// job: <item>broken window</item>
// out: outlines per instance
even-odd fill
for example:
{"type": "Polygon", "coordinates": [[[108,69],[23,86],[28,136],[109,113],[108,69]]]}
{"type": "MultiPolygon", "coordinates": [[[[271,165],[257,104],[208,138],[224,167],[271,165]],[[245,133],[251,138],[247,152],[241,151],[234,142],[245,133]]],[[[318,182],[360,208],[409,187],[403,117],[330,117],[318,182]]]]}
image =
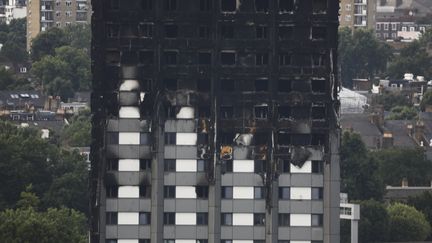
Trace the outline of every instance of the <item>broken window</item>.
{"type": "Polygon", "coordinates": [[[140,198],[150,198],[151,196],[151,186],[140,186],[139,188],[139,192],[140,198]]]}
{"type": "Polygon", "coordinates": [[[153,36],[153,23],[143,23],[139,25],[139,34],[141,38],[152,38],[153,36]]]}
{"type": "Polygon", "coordinates": [[[120,34],[120,25],[118,24],[108,24],[106,25],[107,37],[110,38],[118,38],[120,34]]]}
{"type": "Polygon", "coordinates": [[[311,83],[312,92],[323,93],[325,92],[326,79],[313,79],[312,78],[311,83]]]}
{"type": "Polygon", "coordinates": [[[324,66],[325,64],[325,55],[323,54],[313,54],[312,57],[312,62],[313,66],[318,67],[324,66]]]}
{"type": "Polygon", "coordinates": [[[292,26],[282,25],[278,27],[278,36],[280,40],[286,40],[293,39],[294,35],[294,26],[292,26]]]}
{"type": "Polygon", "coordinates": [[[197,144],[206,144],[208,143],[209,135],[206,133],[199,133],[197,136],[197,144]]]}
{"type": "Polygon", "coordinates": [[[106,52],[106,56],[105,59],[106,63],[111,64],[118,64],[120,61],[120,53],[119,51],[111,50],[106,52]]]}
{"type": "MultiPolygon", "coordinates": [[[[265,225],[265,213],[254,213],[254,225],[265,225]]],[[[255,243],[257,243],[257,240],[252,241],[255,243]]],[[[258,243],[261,241],[259,239],[258,243]]]]}
{"type": "Polygon", "coordinates": [[[294,119],[299,120],[306,119],[310,119],[310,107],[304,106],[294,106],[292,107],[291,108],[291,117],[294,119]]]}
{"type": "Polygon", "coordinates": [[[266,161],[264,160],[255,160],[254,163],[254,173],[262,173],[266,172],[266,161]]]}
{"type": "Polygon", "coordinates": [[[319,105],[321,106],[312,106],[312,111],[311,113],[312,119],[316,119],[321,120],[326,118],[326,110],[324,105],[319,105]]]}
{"type": "Polygon", "coordinates": [[[151,160],[149,159],[140,159],[140,170],[142,171],[151,170],[151,160]]]}
{"type": "Polygon", "coordinates": [[[295,8],[296,0],[279,0],[279,11],[284,12],[293,12],[295,8]]]}
{"type": "Polygon", "coordinates": [[[233,107],[231,106],[222,106],[221,105],[220,110],[221,119],[229,119],[233,117],[233,107]]]}
{"type": "Polygon", "coordinates": [[[197,90],[201,92],[209,92],[211,88],[211,81],[207,79],[200,79],[199,81],[198,79],[197,86],[197,90]]]}
{"type": "Polygon", "coordinates": [[[212,0],[200,0],[200,11],[207,11],[211,10],[212,4],[212,0]]]}
{"type": "Polygon", "coordinates": [[[279,56],[279,65],[282,66],[287,66],[292,65],[292,54],[288,53],[280,53],[279,56]]]}
{"type": "Polygon", "coordinates": [[[164,87],[168,90],[177,90],[178,88],[177,79],[164,79],[163,84],[164,82],[164,87]]]}
{"type": "Polygon", "coordinates": [[[255,91],[259,92],[260,91],[268,91],[269,85],[268,79],[259,79],[255,80],[255,91]]]}
{"type": "Polygon", "coordinates": [[[222,11],[231,12],[236,11],[237,5],[237,0],[221,0],[221,9],[222,11]]]}
{"type": "Polygon", "coordinates": [[[139,56],[139,60],[141,64],[146,65],[150,65],[154,63],[154,52],[150,50],[142,50],[144,51],[140,51],[139,56]]]}
{"type": "Polygon", "coordinates": [[[281,226],[290,226],[290,214],[288,213],[279,213],[278,216],[278,225],[281,226]]]}
{"type": "Polygon", "coordinates": [[[323,172],[324,167],[323,169],[324,164],[323,161],[315,160],[313,160],[312,163],[312,173],[323,173],[323,172]]]}
{"type": "Polygon", "coordinates": [[[278,119],[289,119],[291,114],[291,110],[290,106],[278,106],[278,119]]]}
{"type": "Polygon", "coordinates": [[[223,173],[229,172],[233,172],[233,160],[222,160],[222,169],[223,173]]]}
{"type": "Polygon", "coordinates": [[[221,38],[224,39],[233,39],[234,37],[234,26],[229,24],[222,24],[221,27],[221,38]]]}
{"type": "Polygon", "coordinates": [[[131,38],[138,37],[138,26],[136,25],[130,24],[126,24],[121,26],[121,37],[126,38],[131,38]]]}
{"type": "Polygon", "coordinates": [[[208,197],[208,186],[196,186],[195,189],[197,198],[200,199],[207,199],[208,197]]]}
{"type": "Polygon", "coordinates": [[[169,11],[173,11],[177,9],[177,0],[165,0],[164,3],[164,10],[169,11]]]}
{"type": "Polygon", "coordinates": [[[264,105],[266,106],[255,106],[254,109],[254,117],[257,119],[267,119],[268,115],[268,106],[264,105]]]}
{"type": "Polygon", "coordinates": [[[176,118],[177,110],[175,106],[170,106],[170,105],[166,107],[166,115],[167,119],[172,119],[176,118]]]}
{"type": "Polygon", "coordinates": [[[116,10],[119,9],[119,1],[121,0],[109,0],[108,4],[109,2],[108,8],[112,10],[116,10]]]}
{"type": "Polygon", "coordinates": [[[201,65],[210,65],[211,63],[211,52],[199,52],[198,55],[198,64],[201,65]]]}
{"type": "Polygon", "coordinates": [[[141,0],[141,6],[142,10],[152,10],[153,8],[153,0],[141,0]]]}
{"type": "Polygon", "coordinates": [[[291,86],[292,81],[287,79],[279,79],[278,82],[278,91],[281,92],[290,92],[292,91],[291,86]]]}
{"type": "Polygon", "coordinates": [[[207,171],[209,168],[209,161],[205,160],[197,160],[197,171],[200,172],[207,172],[207,171]]]}
{"type": "Polygon", "coordinates": [[[290,173],[290,169],[291,165],[290,160],[283,160],[279,162],[280,164],[279,163],[280,167],[280,171],[284,173],[290,173]]]}
{"type": "Polygon", "coordinates": [[[198,116],[201,118],[207,118],[211,116],[210,106],[200,106],[198,109],[198,116]]]}
{"type": "Polygon", "coordinates": [[[314,14],[321,14],[326,13],[327,9],[327,0],[312,0],[312,9],[314,14]]]}
{"type": "Polygon", "coordinates": [[[208,26],[199,26],[199,38],[206,39],[210,39],[210,32],[211,34],[210,27],[208,26]]]}
{"type": "Polygon", "coordinates": [[[177,56],[178,52],[176,51],[168,51],[164,52],[165,65],[176,65],[177,63],[177,56]]]}
{"type": "Polygon", "coordinates": [[[325,40],[327,36],[327,31],[326,27],[322,26],[313,26],[311,29],[311,38],[314,40],[325,40]]]}
{"type": "Polygon", "coordinates": [[[174,38],[178,37],[178,26],[173,24],[169,24],[164,26],[165,32],[165,37],[168,38],[174,38]]]}
{"type": "Polygon", "coordinates": [[[311,138],[309,134],[291,134],[291,144],[295,146],[301,146],[310,145],[311,141],[311,138]]]}
{"type": "Polygon", "coordinates": [[[313,134],[312,137],[311,145],[325,145],[326,143],[326,138],[325,134],[313,134]]]}
{"type": "Polygon", "coordinates": [[[302,80],[295,80],[293,81],[292,82],[292,89],[293,91],[302,92],[310,92],[310,86],[309,82],[302,80]]]}
{"type": "Polygon", "coordinates": [[[277,142],[278,140],[278,145],[282,146],[286,146],[290,145],[290,134],[286,132],[279,132],[278,135],[277,142]]]}
{"type": "Polygon", "coordinates": [[[108,159],[106,162],[106,170],[109,171],[117,171],[118,169],[118,160],[116,159],[108,159]]]}
{"type": "Polygon", "coordinates": [[[235,84],[234,86],[235,82],[233,80],[229,79],[221,79],[220,82],[220,88],[223,92],[224,91],[230,92],[235,90],[235,84]]]}
{"type": "Polygon", "coordinates": [[[176,133],[165,133],[165,144],[168,145],[175,145],[176,143],[176,133]]]}
{"type": "Polygon", "coordinates": [[[259,25],[261,26],[256,26],[256,38],[259,39],[267,39],[268,37],[268,27],[263,25],[259,25]]]}
{"type": "Polygon", "coordinates": [[[221,54],[221,64],[224,65],[235,65],[236,59],[236,55],[235,51],[222,51],[221,54]]]}
{"type": "Polygon", "coordinates": [[[256,54],[255,63],[257,65],[268,65],[269,59],[269,57],[268,53],[258,53],[256,54]]]}
{"type": "Polygon", "coordinates": [[[152,80],[150,79],[144,79],[140,81],[141,85],[141,91],[146,92],[150,92],[152,88],[152,80]]]}
{"type": "Polygon", "coordinates": [[[269,6],[269,1],[267,0],[255,0],[255,10],[258,12],[268,12],[269,6]]]}
{"type": "Polygon", "coordinates": [[[134,51],[123,51],[121,54],[121,63],[126,64],[136,64],[138,61],[138,53],[134,51]]]}
{"type": "Polygon", "coordinates": [[[222,132],[220,138],[221,144],[232,144],[235,137],[235,133],[229,132],[222,132]]]}

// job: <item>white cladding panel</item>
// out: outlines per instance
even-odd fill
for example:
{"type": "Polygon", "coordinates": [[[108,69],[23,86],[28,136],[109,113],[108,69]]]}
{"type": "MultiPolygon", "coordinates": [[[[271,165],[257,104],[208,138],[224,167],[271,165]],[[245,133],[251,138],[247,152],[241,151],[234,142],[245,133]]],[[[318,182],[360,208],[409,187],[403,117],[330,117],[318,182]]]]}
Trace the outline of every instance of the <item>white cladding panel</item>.
{"type": "Polygon", "coordinates": [[[119,118],[140,118],[140,112],[138,107],[120,107],[119,114],[119,118]]]}
{"type": "Polygon", "coordinates": [[[197,161],[195,160],[185,160],[177,159],[176,162],[176,171],[179,172],[196,172],[197,170],[197,161]]]}
{"type": "Polygon", "coordinates": [[[254,187],[233,187],[233,198],[236,199],[253,199],[254,197],[254,187]]]}
{"type": "Polygon", "coordinates": [[[232,243],[253,243],[253,240],[233,240],[232,243]]]}
{"type": "Polygon", "coordinates": [[[120,86],[120,91],[135,91],[139,90],[139,81],[137,80],[125,80],[120,86]]]}
{"type": "Polygon", "coordinates": [[[183,239],[179,240],[181,239],[177,239],[176,238],[175,243],[196,243],[196,240],[191,240],[183,239]]]}
{"type": "Polygon", "coordinates": [[[176,186],[176,198],[196,198],[196,191],[194,186],[176,186]]]}
{"type": "Polygon", "coordinates": [[[119,163],[118,168],[119,171],[140,171],[140,160],[138,159],[119,159],[119,163]]]}
{"type": "Polygon", "coordinates": [[[311,188],[309,187],[291,187],[290,190],[290,196],[291,200],[311,200],[311,188]]]}
{"type": "Polygon", "coordinates": [[[175,224],[178,225],[196,225],[196,213],[176,213],[175,220],[175,224]]]}
{"type": "Polygon", "coordinates": [[[176,133],[176,144],[179,145],[196,145],[197,139],[197,134],[195,133],[176,133]]]}
{"type": "Polygon", "coordinates": [[[311,241],[292,241],[291,239],[290,243],[311,243],[311,241]]]}
{"type": "Polygon", "coordinates": [[[233,223],[233,225],[242,226],[253,226],[253,214],[251,213],[233,213],[232,217],[233,223]]]}
{"type": "Polygon", "coordinates": [[[136,239],[118,239],[117,243],[139,243],[139,240],[138,239],[134,240],[136,239]]]}
{"type": "Polygon", "coordinates": [[[233,160],[233,172],[249,172],[253,173],[254,171],[254,160],[233,160]]]}
{"type": "Polygon", "coordinates": [[[140,133],[134,132],[120,132],[119,135],[119,144],[130,145],[136,145],[140,144],[140,133]]]}
{"type": "Polygon", "coordinates": [[[139,213],[129,212],[119,212],[118,215],[118,224],[121,225],[138,225],[139,221],[139,213]]]}
{"type": "Polygon", "coordinates": [[[311,161],[307,161],[302,165],[304,166],[299,167],[292,164],[290,164],[290,167],[291,173],[311,173],[312,171],[312,165],[311,161]]]}
{"type": "Polygon", "coordinates": [[[179,119],[193,119],[194,117],[194,108],[192,107],[181,107],[179,112],[177,113],[176,118],[179,119]]]}
{"type": "Polygon", "coordinates": [[[118,197],[121,198],[139,198],[139,186],[119,186],[118,191],[118,197]]]}
{"type": "Polygon", "coordinates": [[[293,226],[311,226],[311,214],[290,214],[290,225],[293,226]]]}

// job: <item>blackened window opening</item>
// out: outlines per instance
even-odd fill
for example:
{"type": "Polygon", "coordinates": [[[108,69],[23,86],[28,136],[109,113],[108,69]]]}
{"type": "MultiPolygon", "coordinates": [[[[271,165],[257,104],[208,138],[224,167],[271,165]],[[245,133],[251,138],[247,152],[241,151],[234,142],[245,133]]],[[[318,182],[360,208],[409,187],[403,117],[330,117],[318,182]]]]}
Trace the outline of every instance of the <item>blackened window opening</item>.
{"type": "Polygon", "coordinates": [[[256,26],[256,38],[259,39],[267,39],[268,37],[268,27],[266,26],[262,26],[262,25],[260,26],[256,26]]]}
{"type": "Polygon", "coordinates": [[[209,92],[211,88],[211,81],[208,79],[199,79],[197,83],[197,87],[198,91],[203,92],[209,92]]]}
{"type": "Polygon", "coordinates": [[[221,64],[224,65],[235,65],[236,59],[236,53],[234,52],[221,52],[221,64]]]}
{"type": "Polygon", "coordinates": [[[279,79],[278,82],[278,91],[281,92],[290,92],[292,91],[291,86],[291,82],[292,84],[291,80],[285,79],[279,79]]]}
{"type": "Polygon", "coordinates": [[[178,26],[173,24],[169,24],[164,26],[165,32],[165,37],[168,38],[174,38],[178,37],[178,26]]]}
{"type": "Polygon", "coordinates": [[[268,79],[257,79],[259,80],[255,80],[254,87],[255,85],[255,91],[259,92],[262,91],[268,91],[269,87],[269,83],[268,79]]]}
{"type": "Polygon", "coordinates": [[[221,79],[220,82],[220,89],[223,91],[230,92],[235,90],[235,84],[234,80],[228,79],[221,79]]]}
{"type": "Polygon", "coordinates": [[[238,0],[221,0],[221,10],[224,11],[232,12],[235,11],[237,6],[236,5],[236,1],[238,0]]]}
{"type": "Polygon", "coordinates": [[[279,0],[279,10],[282,12],[293,12],[295,9],[296,0],[279,0]]]}
{"type": "Polygon", "coordinates": [[[153,0],[141,0],[141,6],[142,10],[152,10],[153,8],[153,0]]]}
{"type": "Polygon", "coordinates": [[[313,79],[312,78],[311,83],[312,92],[320,93],[324,93],[326,89],[325,88],[326,80],[324,79],[313,79]]]}
{"type": "Polygon", "coordinates": [[[211,31],[209,26],[199,26],[198,35],[199,33],[199,38],[204,39],[210,39],[210,35],[211,31]]]}
{"type": "Polygon", "coordinates": [[[164,0],[164,10],[169,11],[173,11],[177,9],[177,0],[164,0]]]}
{"type": "Polygon", "coordinates": [[[234,26],[229,24],[222,24],[221,27],[221,35],[222,39],[233,39],[234,37],[234,26]]]}
{"type": "Polygon", "coordinates": [[[212,0],[200,0],[200,11],[207,11],[211,10],[212,6],[212,0]]]}
{"type": "Polygon", "coordinates": [[[198,64],[201,65],[210,65],[211,63],[211,53],[209,52],[199,52],[198,55],[198,64]]]}
{"type": "Polygon", "coordinates": [[[257,12],[268,12],[269,6],[269,0],[255,0],[255,8],[257,12]]]}
{"type": "Polygon", "coordinates": [[[221,106],[220,109],[220,113],[221,119],[228,119],[233,118],[233,107],[231,106],[221,106]]]}
{"type": "Polygon", "coordinates": [[[294,26],[279,26],[278,29],[278,36],[280,40],[288,40],[293,39],[294,35],[294,26]]]}
{"type": "Polygon", "coordinates": [[[312,0],[312,9],[313,13],[317,14],[321,14],[326,13],[327,9],[327,0],[312,0]]]}
{"type": "Polygon", "coordinates": [[[256,62],[255,64],[259,66],[260,65],[268,65],[269,61],[269,57],[268,53],[257,53],[256,56],[255,60],[256,62]]]}

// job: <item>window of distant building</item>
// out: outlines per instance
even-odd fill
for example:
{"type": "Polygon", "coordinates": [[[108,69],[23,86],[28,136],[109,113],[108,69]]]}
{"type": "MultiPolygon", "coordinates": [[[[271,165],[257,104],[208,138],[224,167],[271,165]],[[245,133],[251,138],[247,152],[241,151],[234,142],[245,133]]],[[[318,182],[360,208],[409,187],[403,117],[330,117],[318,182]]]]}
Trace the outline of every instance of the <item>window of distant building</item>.
{"type": "Polygon", "coordinates": [[[388,30],[389,28],[389,24],[388,23],[384,23],[384,30],[388,30]]]}
{"type": "Polygon", "coordinates": [[[392,23],[391,26],[392,30],[397,30],[397,24],[396,23],[392,23]]]}
{"type": "Polygon", "coordinates": [[[381,24],[376,24],[376,30],[381,30],[381,24]]]}

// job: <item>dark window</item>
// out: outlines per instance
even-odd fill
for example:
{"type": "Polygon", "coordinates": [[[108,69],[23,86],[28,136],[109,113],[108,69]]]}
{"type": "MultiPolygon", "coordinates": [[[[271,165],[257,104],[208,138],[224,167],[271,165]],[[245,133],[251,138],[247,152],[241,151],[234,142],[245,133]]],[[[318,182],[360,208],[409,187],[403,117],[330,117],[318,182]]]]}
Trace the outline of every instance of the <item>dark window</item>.
{"type": "Polygon", "coordinates": [[[279,187],[279,199],[283,199],[287,200],[290,199],[290,188],[288,187],[279,187]]]}
{"type": "Polygon", "coordinates": [[[199,133],[197,136],[197,143],[200,144],[206,144],[208,143],[209,135],[206,133],[199,133]]]}
{"type": "Polygon", "coordinates": [[[173,239],[165,239],[164,238],[163,243],[175,243],[175,240],[173,239]]]}
{"type": "Polygon", "coordinates": [[[222,165],[223,165],[223,170],[225,173],[228,172],[233,172],[233,160],[225,160],[222,165]]]}
{"type": "Polygon", "coordinates": [[[294,26],[279,26],[278,31],[278,35],[280,40],[285,40],[292,39],[294,35],[294,26]]]}
{"type": "Polygon", "coordinates": [[[106,135],[106,143],[109,144],[118,144],[119,142],[119,134],[115,132],[107,132],[106,135]]]}
{"type": "Polygon", "coordinates": [[[114,10],[119,9],[119,1],[121,0],[110,0],[109,3],[109,4],[108,8],[114,10]]]}
{"type": "Polygon", "coordinates": [[[154,53],[153,51],[149,51],[145,50],[147,51],[140,51],[139,53],[139,57],[140,63],[146,65],[150,65],[154,63],[154,53]]]}
{"type": "Polygon", "coordinates": [[[117,243],[117,239],[107,239],[106,238],[105,243],[117,243]]]}
{"type": "Polygon", "coordinates": [[[286,146],[290,145],[290,141],[291,141],[289,133],[283,132],[279,132],[278,135],[277,139],[278,145],[285,146],[286,146]]]}
{"type": "Polygon", "coordinates": [[[208,197],[209,190],[208,186],[196,186],[195,189],[197,198],[200,199],[207,199],[208,197]]]}
{"type": "Polygon", "coordinates": [[[262,173],[266,171],[266,161],[264,160],[255,160],[254,163],[254,172],[257,173],[262,173]]]}
{"type": "Polygon", "coordinates": [[[280,213],[278,216],[278,220],[279,226],[290,226],[290,214],[286,213],[280,213]]]}
{"type": "Polygon", "coordinates": [[[223,11],[227,11],[231,12],[236,10],[237,6],[236,5],[236,0],[221,0],[221,10],[223,11]]]}
{"type": "Polygon", "coordinates": [[[313,66],[318,67],[324,66],[325,64],[325,55],[323,54],[313,54],[312,57],[312,62],[313,66]]]}
{"type": "Polygon", "coordinates": [[[207,79],[199,79],[197,83],[197,87],[198,91],[203,92],[209,92],[211,88],[211,81],[207,79]]]}
{"type": "Polygon", "coordinates": [[[233,197],[233,187],[227,186],[223,186],[221,189],[222,195],[221,195],[223,199],[232,199],[233,197]]]}
{"type": "Polygon", "coordinates": [[[178,26],[173,24],[169,24],[164,26],[165,32],[165,37],[168,38],[174,38],[178,37],[178,26]]]}
{"type": "Polygon", "coordinates": [[[232,51],[222,51],[221,54],[221,64],[224,65],[235,65],[236,61],[236,53],[232,51]]]}
{"type": "Polygon", "coordinates": [[[322,226],[323,224],[323,215],[321,214],[312,214],[311,217],[311,225],[314,226],[322,226]]]}
{"type": "Polygon", "coordinates": [[[312,119],[317,119],[317,120],[321,119],[325,119],[326,117],[326,111],[325,106],[312,106],[312,110],[311,115],[312,119]]]}
{"type": "Polygon", "coordinates": [[[141,0],[141,8],[144,10],[152,10],[153,8],[153,3],[152,1],[154,0],[141,0]]]}
{"type": "Polygon", "coordinates": [[[176,90],[178,88],[177,81],[176,79],[167,79],[163,80],[165,88],[168,90],[176,90]]]}
{"type": "Polygon", "coordinates": [[[231,106],[221,106],[220,109],[220,115],[222,119],[228,119],[233,118],[233,107],[231,106]]]}
{"type": "Polygon", "coordinates": [[[108,159],[106,162],[106,170],[109,171],[117,171],[118,169],[118,160],[116,159],[108,159]]]}
{"type": "Polygon", "coordinates": [[[138,193],[140,193],[140,197],[143,198],[150,198],[151,196],[151,186],[147,186],[147,185],[145,186],[140,186],[140,190],[139,188],[140,192],[138,193]]]}
{"type": "Polygon", "coordinates": [[[141,90],[145,92],[150,92],[152,88],[152,80],[150,79],[145,79],[141,80],[141,90]]]}
{"type": "Polygon", "coordinates": [[[279,65],[282,66],[287,66],[292,65],[292,54],[286,53],[280,53],[279,56],[279,65]]]}
{"type": "Polygon", "coordinates": [[[220,87],[222,91],[234,91],[235,87],[235,82],[233,80],[229,79],[221,79],[220,82],[220,87]]]}
{"type": "Polygon", "coordinates": [[[209,165],[209,161],[205,160],[197,160],[197,171],[200,172],[206,172],[208,169],[209,165]]]}
{"type": "Polygon", "coordinates": [[[196,224],[199,225],[208,225],[208,213],[197,213],[196,216],[196,224]]]}
{"type": "Polygon", "coordinates": [[[326,82],[325,79],[312,79],[311,84],[311,86],[312,92],[323,93],[325,92],[325,86],[326,82]]]}
{"type": "Polygon", "coordinates": [[[140,144],[145,145],[151,144],[150,143],[150,134],[148,133],[140,133],[140,144]]]}
{"type": "Polygon", "coordinates": [[[118,196],[118,186],[106,186],[106,197],[109,198],[117,198],[118,196]]]}
{"type": "Polygon", "coordinates": [[[255,106],[254,109],[254,117],[257,119],[267,119],[268,115],[268,106],[255,106]]]}
{"type": "Polygon", "coordinates": [[[164,53],[165,64],[167,65],[176,65],[177,63],[177,58],[178,52],[176,51],[167,51],[165,52],[164,53]]]}
{"type": "Polygon", "coordinates": [[[211,63],[211,53],[209,52],[199,52],[198,55],[198,63],[201,65],[210,65],[211,63]]]}
{"type": "Polygon", "coordinates": [[[175,223],[175,213],[171,212],[169,213],[164,213],[164,225],[174,225],[175,223]]]}
{"type": "Polygon", "coordinates": [[[221,38],[226,39],[230,39],[234,38],[234,26],[226,24],[223,24],[221,27],[221,38]]]}
{"type": "Polygon", "coordinates": [[[325,134],[312,134],[311,141],[310,145],[316,145],[314,146],[322,145],[326,144],[326,138],[325,134]]]}
{"type": "Polygon", "coordinates": [[[197,238],[196,243],[208,243],[208,240],[206,239],[198,239],[197,238]]]}
{"type": "Polygon", "coordinates": [[[212,0],[200,0],[200,11],[207,11],[211,10],[212,6],[212,0]]]}
{"type": "Polygon", "coordinates": [[[316,160],[312,161],[312,173],[323,173],[323,161],[319,161],[316,160]]]}
{"type": "Polygon", "coordinates": [[[307,81],[301,80],[293,80],[292,83],[292,88],[294,91],[303,92],[310,92],[310,85],[307,81]]]}
{"type": "Polygon", "coordinates": [[[290,243],[290,241],[288,240],[278,240],[278,243],[290,243]]]}
{"type": "Polygon", "coordinates": [[[327,9],[327,0],[312,0],[312,7],[313,13],[318,14],[326,13],[327,9]]]}
{"type": "Polygon", "coordinates": [[[293,12],[295,8],[295,4],[296,0],[279,0],[279,10],[283,12],[293,12]]]}
{"type": "Polygon", "coordinates": [[[268,65],[269,61],[269,57],[268,53],[258,53],[256,54],[255,63],[257,65],[268,65]]]}
{"type": "Polygon", "coordinates": [[[232,213],[222,213],[221,216],[221,225],[232,225],[232,213]]]}
{"type": "Polygon", "coordinates": [[[268,79],[259,79],[255,80],[255,91],[259,92],[260,91],[268,91],[268,82],[269,84],[268,79]]]}
{"type": "Polygon", "coordinates": [[[254,225],[265,225],[265,213],[255,213],[254,216],[254,225]]]}
{"type": "Polygon", "coordinates": [[[267,12],[269,8],[269,1],[267,0],[255,0],[255,8],[257,12],[267,12]]]}
{"type": "Polygon", "coordinates": [[[257,199],[262,199],[266,196],[265,195],[264,187],[254,187],[254,198],[257,199]]]}
{"type": "Polygon", "coordinates": [[[107,37],[110,38],[118,38],[120,34],[120,28],[119,24],[108,24],[106,25],[107,31],[107,37]]]}
{"type": "Polygon", "coordinates": [[[323,199],[323,188],[321,187],[313,187],[312,190],[312,199],[315,200],[319,200],[323,199]]]}
{"type": "Polygon", "coordinates": [[[291,80],[285,79],[279,79],[278,82],[278,91],[281,92],[290,92],[292,91],[291,86],[292,83],[291,80]]]}
{"type": "Polygon", "coordinates": [[[210,35],[211,31],[209,26],[199,26],[199,38],[206,39],[210,39],[211,36],[210,35]]]}
{"type": "Polygon", "coordinates": [[[139,26],[130,24],[126,24],[121,26],[121,37],[131,38],[136,37],[138,37],[139,31],[138,32],[138,27],[139,26]]]}
{"type": "Polygon", "coordinates": [[[175,186],[164,186],[164,198],[175,198],[175,186]]]}
{"type": "Polygon", "coordinates": [[[206,118],[210,117],[210,107],[208,106],[200,106],[198,109],[198,114],[200,118],[206,118]]]}
{"type": "Polygon", "coordinates": [[[139,239],[139,243],[150,243],[150,239],[139,239]]]}
{"type": "Polygon", "coordinates": [[[290,173],[290,164],[291,164],[289,160],[282,160],[281,163],[281,171],[284,173],[290,173]]]}
{"type": "Polygon", "coordinates": [[[165,144],[168,145],[175,145],[176,143],[176,133],[165,133],[165,144]]]}
{"type": "Polygon", "coordinates": [[[268,37],[268,27],[266,26],[256,26],[256,38],[259,39],[267,39],[268,37]]]}
{"type": "Polygon", "coordinates": [[[139,215],[139,224],[142,225],[147,225],[151,224],[151,214],[148,212],[140,212],[139,215]]]}
{"type": "Polygon", "coordinates": [[[221,243],[232,243],[232,240],[221,240],[221,243]]]}
{"type": "Polygon", "coordinates": [[[278,119],[288,119],[290,118],[291,108],[288,106],[278,106],[278,119]]]}
{"type": "Polygon", "coordinates": [[[327,31],[326,27],[320,26],[314,26],[316,27],[312,27],[312,39],[318,40],[325,39],[326,39],[327,35],[327,31]]]}
{"type": "Polygon", "coordinates": [[[294,106],[292,107],[291,108],[291,117],[294,119],[310,119],[310,107],[308,106],[294,106]]]}
{"type": "Polygon", "coordinates": [[[164,10],[169,11],[173,11],[177,9],[177,0],[165,0],[164,3],[164,10]]]}
{"type": "Polygon", "coordinates": [[[151,160],[149,159],[140,159],[140,170],[144,171],[148,170],[151,170],[151,160]]]}
{"type": "Polygon", "coordinates": [[[117,224],[117,212],[107,212],[106,215],[106,224],[108,225],[112,225],[117,224]]]}
{"type": "Polygon", "coordinates": [[[174,159],[165,159],[164,162],[164,171],[167,172],[175,172],[176,170],[176,160],[174,159]]]}
{"type": "Polygon", "coordinates": [[[139,25],[139,33],[140,37],[146,38],[150,38],[153,37],[153,24],[151,23],[144,23],[139,25]]]}

